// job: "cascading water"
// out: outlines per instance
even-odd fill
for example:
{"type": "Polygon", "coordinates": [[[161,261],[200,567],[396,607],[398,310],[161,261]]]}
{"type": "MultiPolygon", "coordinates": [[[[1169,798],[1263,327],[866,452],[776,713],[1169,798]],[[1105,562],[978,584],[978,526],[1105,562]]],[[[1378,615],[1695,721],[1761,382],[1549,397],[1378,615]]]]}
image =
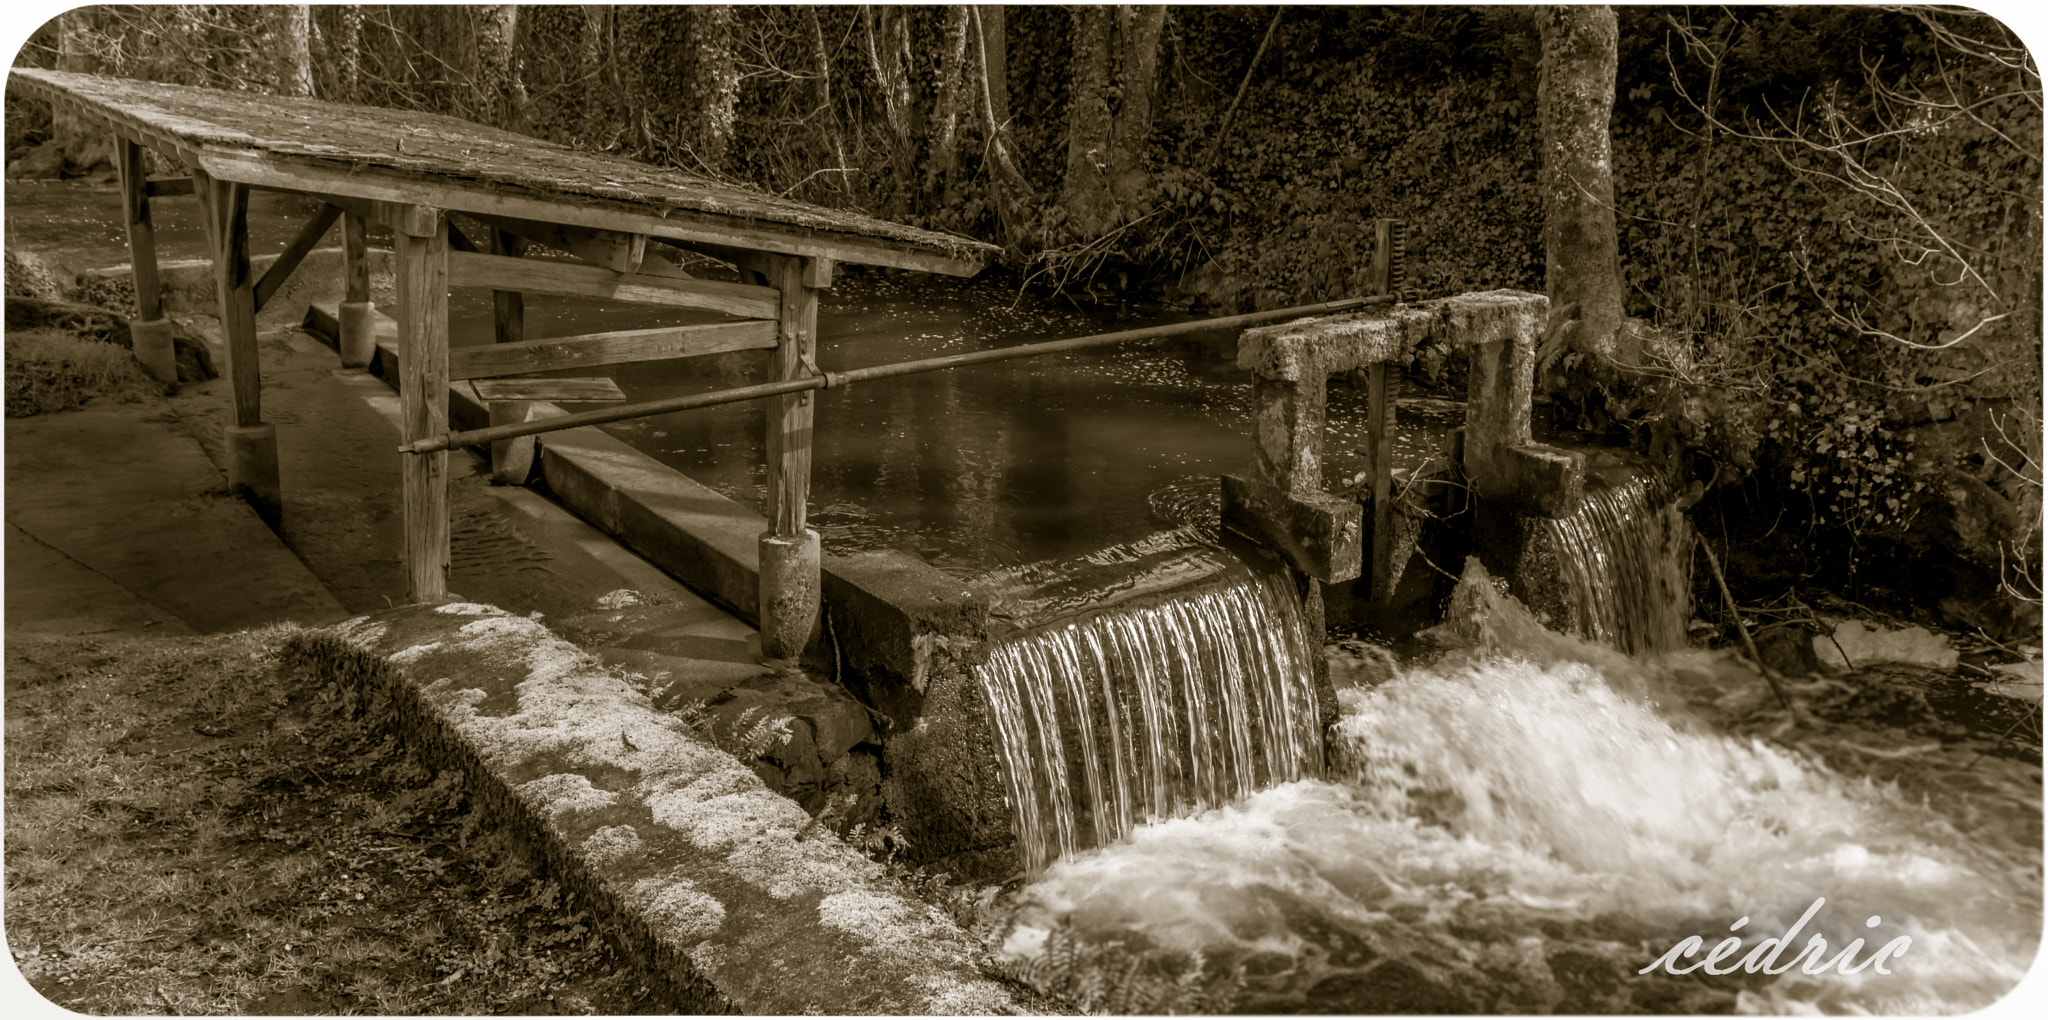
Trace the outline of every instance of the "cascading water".
{"type": "Polygon", "coordinates": [[[1650,664],[1538,628],[1525,609],[1482,586],[1470,594],[1486,644],[1401,672],[1375,687],[1341,689],[1332,778],[1281,784],[1196,816],[1145,824],[1111,847],[1063,858],[1023,892],[1003,949],[1012,971],[1098,1010],[1221,1012],[1963,1012],[1990,1003],[2017,983],[2036,951],[2041,919],[2040,764],[1920,745],[1903,733],[1841,728],[1779,711],[1760,678],[1709,652],[1684,652],[1650,664]],[[1895,938],[1912,940],[1888,971],[1674,976],[1642,972],[1686,936],[1742,941],[1732,964],[1825,898],[1784,958],[1823,934],[1830,960],[1855,938],[1858,963],[1895,938]],[[1889,764],[1912,754],[1911,786],[1856,777],[1819,758],[1889,764]]]}
{"type": "MultiPolygon", "coordinates": [[[[1310,670],[1310,643],[1291,592],[1275,571],[1253,569],[1228,554],[1179,535],[1167,543],[1140,543],[1095,559],[1123,563],[1146,556],[1153,576],[1174,579],[1168,590],[1133,598],[1126,584],[1124,602],[1029,628],[1000,646],[976,672],[991,709],[1022,858],[1034,876],[1054,859],[1123,838],[1144,823],[1220,805],[1265,787],[1321,774],[1323,750],[1310,670]]],[[[1070,607],[1072,598],[1039,601],[1070,607]]]]}
{"type": "Polygon", "coordinates": [[[1617,484],[1588,491],[1580,508],[1569,516],[1541,521],[1541,526],[1555,549],[1567,599],[1582,635],[1632,653],[1664,652],[1686,647],[1686,583],[1682,570],[1692,533],[1682,514],[1667,511],[1668,500],[1658,500],[1658,488],[1634,473],[1617,484]]]}

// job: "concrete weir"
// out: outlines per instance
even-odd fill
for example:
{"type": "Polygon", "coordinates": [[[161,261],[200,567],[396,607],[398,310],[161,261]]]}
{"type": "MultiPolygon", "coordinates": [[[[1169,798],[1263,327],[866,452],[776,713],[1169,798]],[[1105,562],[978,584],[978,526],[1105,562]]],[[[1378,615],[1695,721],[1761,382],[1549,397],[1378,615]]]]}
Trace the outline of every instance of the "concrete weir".
{"type": "Polygon", "coordinates": [[[1007,988],[977,973],[977,945],[942,913],[902,892],[877,865],[815,824],[797,804],[768,790],[754,773],[671,714],[656,710],[645,694],[536,622],[483,605],[450,603],[400,608],[296,636],[286,650],[288,659],[393,702],[400,732],[437,767],[462,769],[486,810],[532,843],[556,875],[592,908],[679,1011],[778,1014],[976,1014],[1020,1011],[1007,988]]]}

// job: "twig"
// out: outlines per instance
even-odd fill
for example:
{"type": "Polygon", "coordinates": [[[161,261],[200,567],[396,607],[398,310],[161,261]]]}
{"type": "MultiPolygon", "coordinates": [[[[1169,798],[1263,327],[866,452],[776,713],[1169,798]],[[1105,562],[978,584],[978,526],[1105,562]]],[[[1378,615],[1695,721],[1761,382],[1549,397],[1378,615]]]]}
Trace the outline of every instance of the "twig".
{"type": "Polygon", "coordinates": [[[1214,166],[1233,123],[1235,115],[1249,87],[1256,69],[1273,38],[1286,9],[1284,6],[1276,6],[1274,16],[1259,46],[1246,70],[1245,75],[1235,96],[1222,121],[1208,156],[1203,165],[1202,171],[1205,175],[1214,166]]]}
{"type": "Polygon", "coordinates": [[[1696,535],[1696,542],[1705,553],[1711,570],[1744,645],[1783,707],[1789,710],[1793,707],[1779,683],[1774,670],[1762,660],[1726,582],[1718,559],[1705,539],[1696,535]]]}

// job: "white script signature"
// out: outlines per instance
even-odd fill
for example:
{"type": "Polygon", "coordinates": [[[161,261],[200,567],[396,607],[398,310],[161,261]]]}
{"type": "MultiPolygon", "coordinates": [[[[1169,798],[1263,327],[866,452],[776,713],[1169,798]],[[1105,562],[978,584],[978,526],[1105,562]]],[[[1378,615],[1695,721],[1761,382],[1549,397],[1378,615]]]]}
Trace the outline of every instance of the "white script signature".
{"type": "MultiPolygon", "coordinates": [[[[1827,901],[1821,896],[1783,936],[1763,939],[1738,961],[1721,967],[1721,963],[1740,950],[1744,941],[1737,935],[1725,939],[1708,952],[1705,958],[1681,967],[1676,962],[1682,958],[1691,960],[1704,944],[1700,936],[1688,936],[1638,973],[1647,974],[1660,968],[1673,975],[1684,975],[1700,969],[1711,975],[1726,975],[1741,970],[1747,973],[1785,974],[1798,965],[1806,975],[1819,975],[1831,970],[1853,975],[1873,966],[1877,974],[1892,974],[1883,964],[1886,959],[1903,957],[1912,940],[1905,934],[1891,940],[1862,963],[1850,963],[1856,953],[1865,947],[1862,937],[1851,941],[1835,958],[1827,959],[1827,938],[1816,932],[1792,959],[1778,966],[1778,958],[1827,901]]],[[[1747,915],[1730,926],[1730,931],[1739,930],[1749,922],[1747,915]]],[[[1875,928],[1882,922],[1879,916],[1868,917],[1866,927],[1875,928]]]]}

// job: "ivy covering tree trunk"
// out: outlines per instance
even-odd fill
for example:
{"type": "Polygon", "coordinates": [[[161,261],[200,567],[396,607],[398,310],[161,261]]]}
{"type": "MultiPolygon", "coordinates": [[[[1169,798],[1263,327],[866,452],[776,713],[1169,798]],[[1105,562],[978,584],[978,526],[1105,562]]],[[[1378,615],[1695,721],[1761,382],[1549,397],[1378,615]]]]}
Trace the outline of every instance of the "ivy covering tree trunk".
{"type": "Polygon", "coordinates": [[[1537,100],[1542,142],[1541,197],[1545,218],[1546,291],[1551,303],[1552,324],[1544,353],[1545,362],[1568,349],[1606,356],[1613,354],[1624,313],[1615,219],[1612,147],[1609,122],[1614,107],[1618,33],[1615,11],[1608,6],[1549,6],[1536,14],[1542,48],[1537,100]]]}
{"type": "Polygon", "coordinates": [[[735,51],[735,11],[731,5],[705,5],[692,10],[691,31],[695,59],[691,95],[695,118],[687,143],[706,168],[715,172],[723,171],[734,133],[739,81],[735,51]]]}
{"type": "Polygon", "coordinates": [[[518,12],[518,5],[484,5],[473,9],[477,40],[477,99],[482,121],[510,129],[517,129],[524,120],[526,97],[515,53],[518,12]]]}
{"type": "Polygon", "coordinates": [[[311,47],[312,27],[309,4],[285,4],[274,9],[276,25],[273,45],[278,58],[277,90],[280,94],[294,96],[312,96],[313,90],[311,47]]]}
{"type": "Polygon", "coordinates": [[[1151,132],[1155,107],[1159,44],[1167,11],[1166,6],[1090,6],[1077,7],[1074,12],[1073,81],[1068,120],[1067,170],[1060,202],[1072,230],[1083,240],[1097,238],[1133,216],[1147,179],[1141,160],[1151,132]]]}
{"type": "Polygon", "coordinates": [[[335,30],[330,35],[330,57],[334,71],[334,98],[344,102],[359,102],[362,58],[361,46],[362,6],[352,4],[339,6],[335,30]]]}

